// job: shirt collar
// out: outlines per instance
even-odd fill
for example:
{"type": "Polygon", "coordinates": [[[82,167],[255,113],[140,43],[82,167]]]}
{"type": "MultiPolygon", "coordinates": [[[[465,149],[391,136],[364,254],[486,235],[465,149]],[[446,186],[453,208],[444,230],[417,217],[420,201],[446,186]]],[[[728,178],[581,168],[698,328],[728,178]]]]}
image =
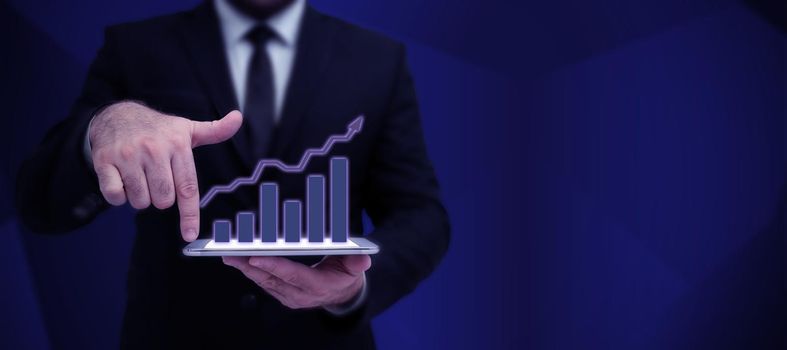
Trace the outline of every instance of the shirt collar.
{"type": "MultiPolygon", "coordinates": [[[[243,13],[227,2],[229,0],[215,0],[214,3],[221,27],[225,45],[233,45],[243,40],[245,35],[256,25],[259,24],[257,20],[243,13]]],[[[296,43],[301,22],[305,8],[305,0],[296,0],[278,12],[269,17],[265,22],[272,31],[276,33],[278,39],[285,45],[290,46],[296,43]]]]}

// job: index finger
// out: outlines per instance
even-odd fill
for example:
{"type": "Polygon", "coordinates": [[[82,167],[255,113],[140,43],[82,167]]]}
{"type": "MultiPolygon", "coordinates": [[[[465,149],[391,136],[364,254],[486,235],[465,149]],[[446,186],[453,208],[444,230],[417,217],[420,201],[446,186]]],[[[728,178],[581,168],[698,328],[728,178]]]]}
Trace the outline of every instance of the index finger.
{"type": "Polygon", "coordinates": [[[289,284],[308,289],[319,285],[322,277],[319,272],[306,265],[281,257],[253,257],[249,259],[249,264],[262,270],[265,271],[289,284]]]}
{"type": "Polygon", "coordinates": [[[175,188],[180,218],[180,227],[182,236],[184,240],[189,242],[193,241],[197,238],[200,224],[199,190],[195,165],[192,153],[189,149],[188,151],[175,153],[171,161],[175,188]]]}

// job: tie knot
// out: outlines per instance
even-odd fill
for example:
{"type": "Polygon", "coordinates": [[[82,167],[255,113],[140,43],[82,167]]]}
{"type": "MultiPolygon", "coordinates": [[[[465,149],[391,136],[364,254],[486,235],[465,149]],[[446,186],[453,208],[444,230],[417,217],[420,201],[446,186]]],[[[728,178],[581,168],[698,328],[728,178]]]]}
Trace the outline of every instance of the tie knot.
{"type": "Polygon", "coordinates": [[[255,44],[262,44],[267,42],[271,38],[275,37],[275,33],[266,25],[262,24],[261,25],[257,25],[253,28],[246,34],[246,38],[250,41],[255,44]]]}

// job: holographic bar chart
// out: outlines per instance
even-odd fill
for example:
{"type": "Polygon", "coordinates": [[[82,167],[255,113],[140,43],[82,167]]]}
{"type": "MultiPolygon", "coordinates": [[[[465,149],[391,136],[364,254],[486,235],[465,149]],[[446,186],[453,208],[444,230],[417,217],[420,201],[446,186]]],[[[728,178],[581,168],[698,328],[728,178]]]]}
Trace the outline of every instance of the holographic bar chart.
{"type": "Polygon", "coordinates": [[[234,223],[225,219],[216,219],[213,224],[214,241],[218,243],[235,239],[240,243],[250,243],[258,240],[262,242],[276,242],[279,238],[287,242],[299,242],[304,238],[313,243],[323,242],[330,237],[330,242],[347,242],[349,220],[348,209],[348,184],[349,160],[343,157],[335,157],[330,159],[330,197],[326,196],[325,176],[319,175],[309,175],[306,179],[306,198],[305,215],[302,201],[297,199],[286,199],[279,203],[278,195],[279,189],[277,183],[263,182],[259,187],[259,214],[247,211],[237,213],[234,223]],[[330,198],[330,232],[326,232],[326,198],[330,198]],[[306,230],[302,229],[305,221],[306,230]],[[281,212],[281,220],[278,219],[281,212]]]}
{"type": "MultiPolygon", "coordinates": [[[[334,244],[347,244],[349,234],[349,186],[350,164],[348,157],[334,156],[329,159],[328,174],[306,174],[304,186],[307,198],[280,198],[279,184],[272,182],[263,182],[258,185],[258,209],[238,212],[233,220],[222,218],[213,221],[213,244],[273,244],[290,243],[327,245],[334,244]]],[[[275,167],[286,173],[303,173],[310,159],[315,156],[326,156],[336,142],[347,142],[361,130],[363,119],[362,115],[350,123],[346,134],[331,136],[321,148],[307,150],[298,165],[290,166],[276,160],[261,160],[250,178],[240,178],[225,186],[217,186],[208,191],[200,206],[205,207],[217,195],[234,191],[239,186],[257,184],[265,167],[275,167]]]]}

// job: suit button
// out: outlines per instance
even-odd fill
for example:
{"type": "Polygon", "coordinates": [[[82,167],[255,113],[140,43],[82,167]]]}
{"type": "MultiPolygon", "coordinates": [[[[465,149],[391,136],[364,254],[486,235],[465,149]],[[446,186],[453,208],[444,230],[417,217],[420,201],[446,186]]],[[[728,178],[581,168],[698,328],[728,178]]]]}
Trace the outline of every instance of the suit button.
{"type": "Polygon", "coordinates": [[[244,295],[240,298],[240,305],[241,309],[246,310],[251,310],[257,307],[258,303],[256,294],[249,293],[244,295]]]}

